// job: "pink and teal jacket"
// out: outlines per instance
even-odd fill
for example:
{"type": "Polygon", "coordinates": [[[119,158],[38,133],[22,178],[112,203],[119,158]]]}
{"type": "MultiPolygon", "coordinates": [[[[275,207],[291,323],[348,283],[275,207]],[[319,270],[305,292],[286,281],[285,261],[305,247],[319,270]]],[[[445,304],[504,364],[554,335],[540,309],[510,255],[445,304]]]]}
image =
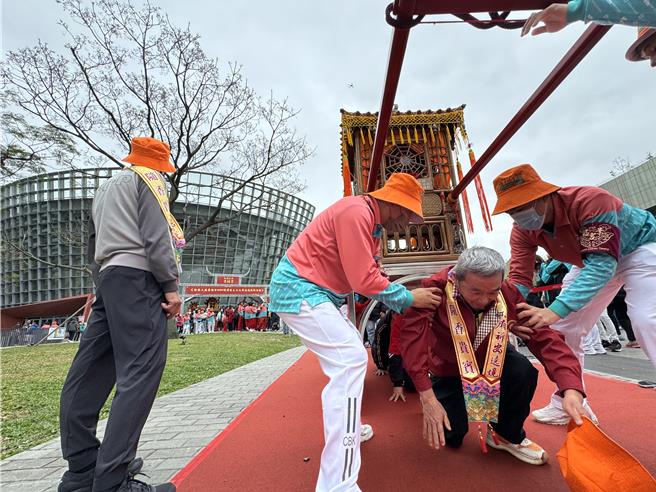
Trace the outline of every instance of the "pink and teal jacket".
{"type": "Polygon", "coordinates": [[[315,218],[292,244],[274,272],[270,285],[270,311],[275,312],[299,313],[302,301],[307,301],[312,307],[325,302],[332,302],[338,307],[342,305],[347,295],[354,292],[379,300],[395,311],[401,312],[413,303],[412,294],[402,285],[393,284],[380,272],[379,265],[382,229],[379,208],[376,200],[365,195],[342,198],[315,218]]]}
{"type": "Polygon", "coordinates": [[[569,23],[578,20],[586,22],[595,22],[601,24],[619,24],[637,26],[643,26],[656,27],[656,3],[651,0],[570,0],[568,3],[567,19],[569,23]]]}
{"type": "Polygon", "coordinates": [[[583,186],[562,188],[553,194],[554,216],[553,230],[542,229],[535,231],[522,230],[514,224],[510,238],[511,254],[509,278],[525,296],[532,285],[535,256],[538,246],[543,247],[552,258],[581,267],[581,272],[570,286],[562,291],[549,308],[562,318],[586,305],[606,284],[615,274],[619,260],[644,244],[656,242],[656,220],[651,213],[626,204],[610,193],[598,187],[583,186]]]}

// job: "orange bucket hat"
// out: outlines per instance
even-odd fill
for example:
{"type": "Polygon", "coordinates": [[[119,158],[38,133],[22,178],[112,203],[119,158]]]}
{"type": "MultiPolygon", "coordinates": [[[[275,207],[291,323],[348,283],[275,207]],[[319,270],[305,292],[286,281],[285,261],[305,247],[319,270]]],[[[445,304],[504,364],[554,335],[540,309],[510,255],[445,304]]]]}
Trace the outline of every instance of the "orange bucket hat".
{"type": "Polygon", "coordinates": [[[572,492],[609,492],[622,491],[647,492],[656,490],[656,481],[638,460],[616,443],[587,418],[583,418],[583,423],[580,427],[570,422],[566,440],[563,446],[556,455],[560,466],[561,472],[572,492]]]}
{"type": "Polygon", "coordinates": [[[496,177],[493,182],[496,195],[497,195],[497,203],[492,215],[496,215],[529,203],[537,199],[559,190],[560,187],[546,182],[542,180],[533,167],[529,164],[521,164],[521,165],[508,169],[496,177]]]}
{"type": "Polygon", "coordinates": [[[630,61],[639,61],[644,60],[647,58],[641,53],[645,43],[651,39],[652,37],[656,36],[656,29],[647,27],[638,27],[638,37],[636,41],[630,46],[625,56],[626,59],[630,61]]]}
{"type": "Polygon", "coordinates": [[[423,222],[422,200],[424,191],[420,183],[412,175],[405,173],[393,173],[387,180],[383,187],[368,194],[373,197],[380,200],[398,205],[412,212],[415,216],[410,220],[415,223],[419,223],[423,222]]]}
{"type": "Polygon", "coordinates": [[[170,149],[169,145],[157,139],[149,137],[136,137],[131,140],[131,153],[122,160],[135,165],[147,167],[151,169],[163,172],[175,172],[176,170],[170,160],[170,149]]]}

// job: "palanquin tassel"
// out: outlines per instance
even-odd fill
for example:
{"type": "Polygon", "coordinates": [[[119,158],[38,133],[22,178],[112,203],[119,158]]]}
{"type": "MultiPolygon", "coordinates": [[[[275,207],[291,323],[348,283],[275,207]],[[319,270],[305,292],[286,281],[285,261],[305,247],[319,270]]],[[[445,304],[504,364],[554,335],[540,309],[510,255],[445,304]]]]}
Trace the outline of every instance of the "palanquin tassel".
{"type": "MultiPolygon", "coordinates": [[[[461,194],[466,225],[467,230],[470,234],[474,232],[473,224],[470,207],[466,190],[463,189],[461,194]]],[[[457,158],[456,163],[458,177],[459,183],[463,178],[462,166],[457,158]]]]}
{"type": "MultiPolygon", "coordinates": [[[[480,205],[483,218],[484,225],[487,233],[493,230],[491,218],[488,205],[483,186],[482,181],[478,173],[474,179],[474,180],[480,205]]],[[[475,156],[472,148],[470,143],[469,146],[469,157],[472,168],[476,162],[475,156]]]]}

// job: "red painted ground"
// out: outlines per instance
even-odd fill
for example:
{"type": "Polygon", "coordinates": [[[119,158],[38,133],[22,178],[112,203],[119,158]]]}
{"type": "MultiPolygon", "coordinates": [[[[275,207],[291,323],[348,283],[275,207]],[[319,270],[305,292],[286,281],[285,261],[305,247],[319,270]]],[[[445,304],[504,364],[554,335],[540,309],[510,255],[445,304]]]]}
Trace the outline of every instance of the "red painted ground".
{"type": "MultiPolygon", "coordinates": [[[[320,394],[326,380],[314,355],[307,352],[221,434],[173,478],[180,492],[201,492],[213,490],[264,491],[301,491],[314,490],[323,441],[320,394]]],[[[540,491],[556,492],[568,490],[561,476],[555,455],[565,439],[565,427],[548,426],[526,421],[527,435],[547,449],[551,457],[550,463],[540,467],[523,464],[507,453],[492,449],[484,456],[480,451],[474,435],[471,431],[462,448],[456,451],[448,449],[430,450],[421,438],[421,412],[416,393],[405,403],[391,403],[386,400],[391,393],[389,378],[373,376],[371,365],[366,381],[362,422],[373,424],[375,437],[362,445],[362,466],[358,485],[365,491],[463,491],[467,490],[540,491]]],[[[614,380],[588,375],[586,381],[592,404],[602,422],[604,431],[642,462],[651,473],[656,475],[656,392],[614,380]]],[[[548,401],[552,386],[542,372],[533,406],[538,409],[548,401]]]]}

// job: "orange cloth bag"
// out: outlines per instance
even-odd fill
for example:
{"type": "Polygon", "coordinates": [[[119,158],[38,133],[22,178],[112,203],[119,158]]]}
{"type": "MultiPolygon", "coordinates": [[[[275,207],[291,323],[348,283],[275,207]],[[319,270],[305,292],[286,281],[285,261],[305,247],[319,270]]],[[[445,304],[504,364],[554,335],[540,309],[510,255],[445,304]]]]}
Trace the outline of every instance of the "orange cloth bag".
{"type": "Polygon", "coordinates": [[[556,455],[560,465],[561,472],[571,490],[575,492],[656,492],[656,481],[639,461],[605,434],[590,419],[584,418],[581,427],[570,422],[566,440],[562,447],[556,455]]]}

